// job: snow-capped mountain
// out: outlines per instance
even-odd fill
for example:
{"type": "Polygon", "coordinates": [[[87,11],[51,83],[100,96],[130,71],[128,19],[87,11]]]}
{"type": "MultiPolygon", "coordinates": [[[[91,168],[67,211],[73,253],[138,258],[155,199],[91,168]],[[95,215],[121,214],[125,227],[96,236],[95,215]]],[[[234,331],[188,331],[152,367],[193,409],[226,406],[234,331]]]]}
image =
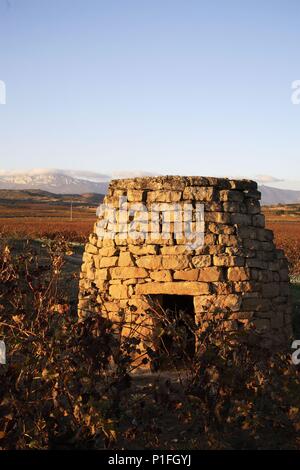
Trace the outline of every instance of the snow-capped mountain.
{"type": "Polygon", "coordinates": [[[26,172],[0,172],[0,189],[37,189],[59,194],[73,194],[96,193],[102,194],[106,192],[110,178],[110,176],[88,172],[80,172],[61,170],[34,170],[26,172]]]}

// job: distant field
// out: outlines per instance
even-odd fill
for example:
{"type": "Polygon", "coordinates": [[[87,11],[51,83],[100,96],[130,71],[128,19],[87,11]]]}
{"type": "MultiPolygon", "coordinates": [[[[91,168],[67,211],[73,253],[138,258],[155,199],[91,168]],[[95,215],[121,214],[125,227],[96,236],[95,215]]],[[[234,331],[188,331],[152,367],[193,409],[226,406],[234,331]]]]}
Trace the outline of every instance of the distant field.
{"type": "Polygon", "coordinates": [[[283,221],[273,221],[269,222],[267,219],[267,227],[274,231],[276,246],[284,250],[287,257],[289,261],[290,267],[290,271],[291,275],[295,277],[300,278],[300,221],[291,222],[283,221]]]}
{"type": "Polygon", "coordinates": [[[87,238],[92,229],[95,216],[90,218],[91,219],[86,218],[83,220],[75,220],[71,221],[63,218],[46,218],[30,217],[16,218],[6,219],[0,218],[0,233],[2,237],[15,238],[48,238],[52,239],[58,235],[62,235],[70,241],[75,242],[84,242],[87,238]]]}
{"type": "Polygon", "coordinates": [[[63,235],[70,241],[84,242],[91,231],[96,215],[96,208],[102,199],[101,195],[66,196],[52,195],[50,193],[26,192],[22,192],[0,191],[0,233],[2,237],[15,238],[53,238],[59,235],[63,235]]]}
{"type": "Polygon", "coordinates": [[[268,206],[263,208],[266,219],[266,224],[268,228],[274,231],[276,246],[285,250],[285,252],[290,264],[290,274],[298,279],[300,275],[300,204],[291,204],[287,205],[268,206]]]}
{"type": "Polygon", "coordinates": [[[70,205],[49,206],[47,203],[43,204],[23,203],[14,207],[4,207],[0,204],[0,233],[4,236],[15,238],[52,238],[59,234],[63,235],[71,241],[84,241],[92,229],[96,216],[96,207],[73,207],[72,212],[72,221],[71,218],[71,209],[70,205]]]}
{"type": "Polygon", "coordinates": [[[267,206],[263,207],[263,211],[268,221],[280,222],[284,221],[291,222],[300,221],[300,204],[290,204],[284,205],[280,204],[280,205],[271,206],[267,206]]]}

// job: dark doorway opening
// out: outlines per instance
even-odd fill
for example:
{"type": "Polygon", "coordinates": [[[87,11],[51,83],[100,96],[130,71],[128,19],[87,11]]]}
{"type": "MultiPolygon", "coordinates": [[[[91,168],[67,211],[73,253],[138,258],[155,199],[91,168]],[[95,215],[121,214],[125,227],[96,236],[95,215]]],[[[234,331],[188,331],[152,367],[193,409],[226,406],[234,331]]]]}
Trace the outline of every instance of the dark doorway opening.
{"type": "Polygon", "coordinates": [[[154,323],[153,340],[155,356],[152,362],[152,370],[185,367],[186,363],[192,359],[195,353],[195,318],[193,300],[193,296],[186,295],[182,296],[178,295],[157,295],[152,297],[154,308],[154,323]]]}

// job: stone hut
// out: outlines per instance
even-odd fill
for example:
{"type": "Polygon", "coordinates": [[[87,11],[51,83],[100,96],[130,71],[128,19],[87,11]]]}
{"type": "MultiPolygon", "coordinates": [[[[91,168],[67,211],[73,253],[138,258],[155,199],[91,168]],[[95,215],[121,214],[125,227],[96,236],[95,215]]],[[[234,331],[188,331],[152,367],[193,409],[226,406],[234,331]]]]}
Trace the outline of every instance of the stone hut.
{"type": "MultiPolygon", "coordinates": [[[[265,217],[261,214],[260,197],[256,182],[249,180],[237,180],[209,177],[197,177],[163,176],[112,180],[103,204],[98,210],[98,219],[86,245],[81,272],[79,302],[79,316],[85,316],[95,311],[114,320],[120,319],[120,311],[124,319],[137,324],[136,334],[145,337],[152,334],[151,329],[153,322],[147,314],[155,302],[165,309],[188,308],[195,324],[202,327],[221,311],[224,315],[229,328],[236,328],[251,323],[259,333],[271,332],[275,342],[286,341],[291,333],[291,308],[289,294],[289,281],[288,264],[283,252],[275,248],[272,231],[265,228],[265,217]]],[[[126,334],[125,330],[119,334],[126,334]]]]}

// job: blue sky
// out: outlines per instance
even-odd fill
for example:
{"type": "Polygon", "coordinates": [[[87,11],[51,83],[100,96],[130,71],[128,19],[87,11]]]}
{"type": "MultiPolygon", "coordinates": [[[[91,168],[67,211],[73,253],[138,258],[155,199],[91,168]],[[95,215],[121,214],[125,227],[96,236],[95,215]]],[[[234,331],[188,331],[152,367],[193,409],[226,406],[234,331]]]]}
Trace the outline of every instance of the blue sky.
{"type": "Polygon", "coordinates": [[[147,171],[156,173],[243,176],[267,175],[285,181],[278,186],[300,188],[300,107],[291,103],[291,83],[300,78],[300,2],[296,0],[227,1],[163,0],[0,0],[0,79],[6,83],[7,105],[0,105],[0,169],[68,168],[106,173],[121,171],[147,171]]]}

